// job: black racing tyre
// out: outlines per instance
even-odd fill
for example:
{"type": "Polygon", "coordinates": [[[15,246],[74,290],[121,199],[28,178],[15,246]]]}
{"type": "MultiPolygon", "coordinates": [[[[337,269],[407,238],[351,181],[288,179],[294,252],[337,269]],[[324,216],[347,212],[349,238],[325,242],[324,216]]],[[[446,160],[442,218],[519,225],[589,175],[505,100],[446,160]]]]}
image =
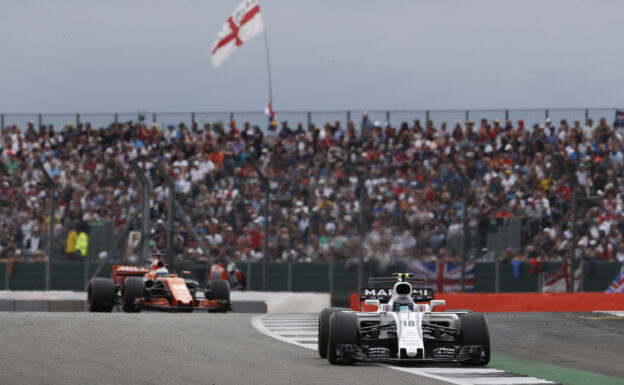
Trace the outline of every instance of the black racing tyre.
{"type": "Polygon", "coordinates": [[[329,326],[327,348],[327,359],[332,364],[351,364],[355,361],[339,357],[338,356],[337,352],[339,343],[340,344],[358,345],[359,331],[357,316],[354,312],[334,312],[329,318],[329,326]]]}
{"type": "Polygon", "coordinates": [[[484,314],[464,314],[460,316],[459,323],[460,323],[459,332],[459,341],[462,346],[469,345],[483,345],[483,350],[480,357],[462,362],[463,365],[468,365],[483,366],[488,364],[490,360],[490,338],[487,320],[484,314]]]}
{"type": "Polygon", "coordinates": [[[332,307],[334,308],[325,308],[319,313],[318,324],[318,353],[321,358],[327,358],[327,347],[329,324],[329,319],[332,314],[339,311],[352,310],[348,308],[332,307]]]}
{"type": "Polygon", "coordinates": [[[141,309],[140,304],[136,304],[136,298],[143,298],[144,294],[144,280],[140,277],[126,277],[123,282],[122,289],[122,308],[124,312],[140,312],[141,309]]]}
{"type": "Polygon", "coordinates": [[[112,279],[102,278],[94,278],[90,280],[88,290],[88,296],[89,312],[111,312],[115,301],[115,286],[112,279]]]}
{"type": "Polygon", "coordinates": [[[230,289],[229,282],[225,280],[219,279],[213,279],[208,282],[207,287],[205,294],[206,299],[213,300],[219,300],[230,301],[230,289]]]}

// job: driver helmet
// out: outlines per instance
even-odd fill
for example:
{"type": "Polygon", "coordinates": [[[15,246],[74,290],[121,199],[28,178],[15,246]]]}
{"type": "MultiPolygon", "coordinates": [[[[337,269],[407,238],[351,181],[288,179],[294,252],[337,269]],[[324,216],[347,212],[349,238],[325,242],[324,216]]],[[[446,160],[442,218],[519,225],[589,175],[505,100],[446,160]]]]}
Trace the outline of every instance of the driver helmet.
{"type": "Polygon", "coordinates": [[[413,311],[414,309],[414,302],[409,298],[395,298],[393,302],[393,310],[397,311],[404,310],[408,310],[413,311]]]}
{"type": "Polygon", "coordinates": [[[167,276],[169,273],[166,267],[163,266],[163,267],[158,268],[156,271],[156,276],[167,276]]]}
{"type": "Polygon", "coordinates": [[[234,274],[236,270],[236,266],[234,262],[232,262],[227,265],[227,271],[229,275],[234,274]]]}
{"type": "Polygon", "coordinates": [[[393,310],[410,310],[410,311],[414,309],[414,303],[411,296],[412,290],[412,286],[408,283],[402,282],[396,284],[394,288],[393,303],[393,310]]]}

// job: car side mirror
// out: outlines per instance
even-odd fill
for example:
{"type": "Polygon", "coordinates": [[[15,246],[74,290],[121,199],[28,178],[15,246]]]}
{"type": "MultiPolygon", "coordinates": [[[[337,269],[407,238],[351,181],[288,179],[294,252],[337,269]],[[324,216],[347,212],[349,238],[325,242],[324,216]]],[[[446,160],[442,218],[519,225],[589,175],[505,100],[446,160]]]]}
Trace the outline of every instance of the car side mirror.
{"type": "Polygon", "coordinates": [[[187,270],[184,270],[180,273],[185,276],[190,276],[191,274],[191,272],[187,270]]]}
{"type": "Polygon", "coordinates": [[[445,300],[432,300],[430,303],[430,311],[432,312],[436,306],[445,306],[446,302],[445,300]]]}
{"type": "Polygon", "coordinates": [[[365,305],[370,306],[374,306],[378,308],[379,308],[380,304],[380,301],[377,299],[369,299],[365,300],[365,305]]]}

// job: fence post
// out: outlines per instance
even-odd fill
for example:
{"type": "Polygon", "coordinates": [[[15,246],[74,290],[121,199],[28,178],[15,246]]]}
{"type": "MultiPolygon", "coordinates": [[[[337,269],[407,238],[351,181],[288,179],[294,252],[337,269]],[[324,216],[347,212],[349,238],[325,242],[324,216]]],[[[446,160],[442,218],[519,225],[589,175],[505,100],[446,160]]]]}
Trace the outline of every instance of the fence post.
{"type": "Polygon", "coordinates": [[[234,113],[232,112],[230,112],[230,122],[234,121],[234,113]]]}
{"type": "Polygon", "coordinates": [[[87,251],[87,255],[85,256],[84,267],[84,283],[83,281],[84,286],[82,287],[88,288],[89,282],[89,262],[90,254],[88,250],[87,251]]]}
{"type": "Polygon", "coordinates": [[[545,111],[545,119],[548,119],[549,117],[549,111],[547,108],[545,111]]]}
{"type": "Polygon", "coordinates": [[[262,287],[263,285],[263,291],[267,291],[268,287],[268,266],[269,252],[268,241],[269,229],[270,207],[270,184],[266,178],[263,174],[261,174],[264,181],[265,188],[265,192],[264,225],[264,241],[263,239],[264,247],[263,266],[262,270],[263,280],[262,287]]]}
{"type": "Polygon", "coordinates": [[[470,114],[469,110],[466,110],[465,113],[465,121],[467,122],[470,118],[470,114]]]}
{"type": "Polygon", "coordinates": [[[38,167],[42,173],[45,180],[45,183],[49,189],[50,199],[49,226],[48,238],[47,251],[47,258],[45,266],[45,289],[46,291],[50,290],[50,275],[51,277],[50,267],[53,251],[53,241],[54,239],[53,234],[55,211],[55,190],[54,183],[40,161],[38,159],[36,162],[37,169],[38,167]]]}
{"type": "MultiPolygon", "coordinates": [[[[50,267],[53,251],[53,230],[54,226],[55,206],[55,192],[54,185],[51,178],[48,183],[50,183],[50,221],[48,241],[48,257],[46,262],[45,271],[45,289],[46,291],[50,290],[51,281],[51,265],[50,267]]],[[[47,175],[47,172],[44,174],[47,175]]],[[[46,177],[49,178],[49,176],[46,177]]]]}
{"type": "MultiPolygon", "coordinates": [[[[162,178],[164,178],[167,184],[168,191],[167,200],[167,218],[165,232],[166,230],[166,239],[167,255],[169,259],[169,265],[171,270],[174,270],[175,258],[173,248],[173,243],[172,239],[173,233],[174,214],[175,196],[175,182],[169,176],[162,163],[158,162],[157,166],[162,178]]],[[[207,253],[205,256],[210,257],[207,253]]],[[[207,251],[202,249],[204,253],[207,251]]]]}
{"type": "Polygon", "coordinates": [[[461,264],[462,268],[461,272],[460,281],[461,292],[465,292],[465,267],[469,245],[470,245],[469,238],[470,234],[469,231],[468,208],[468,195],[470,184],[470,182],[464,171],[459,166],[455,158],[451,158],[452,165],[462,181],[463,193],[463,211],[462,215],[463,229],[462,245],[461,260],[461,264]]]}
{"type": "Polygon", "coordinates": [[[152,115],[152,122],[155,123],[157,122],[157,115],[158,114],[154,113],[152,115]]]}
{"type": "Polygon", "coordinates": [[[287,291],[292,291],[292,261],[288,261],[287,280],[287,291]]]}
{"type": "Polygon", "coordinates": [[[5,262],[5,290],[10,290],[10,285],[9,281],[10,277],[9,272],[9,262],[5,262]]]}
{"type": "Polygon", "coordinates": [[[307,124],[309,130],[310,125],[311,127],[312,121],[311,112],[308,111],[307,114],[307,124]]]}
{"type": "Polygon", "coordinates": [[[141,249],[140,264],[142,265],[149,257],[150,218],[150,209],[149,204],[151,188],[151,183],[148,177],[143,173],[136,160],[131,160],[130,165],[131,169],[136,175],[141,185],[141,216],[142,214],[141,223],[141,249]]]}
{"type": "Polygon", "coordinates": [[[506,121],[509,120],[509,115],[510,117],[509,112],[509,111],[507,108],[505,111],[505,119],[506,121]]]}
{"type": "Polygon", "coordinates": [[[386,111],[386,124],[389,124],[390,122],[390,111],[386,111]]]}
{"type": "Polygon", "coordinates": [[[498,258],[496,256],[495,259],[495,293],[499,293],[500,291],[500,262],[498,258]]]}
{"type": "Polygon", "coordinates": [[[42,125],[42,114],[38,114],[38,126],[36,127],[40,128],[42,125]]]}
{"type": "Polygon", "coordinates": [[[76,114],[76,129],[80,124],[80,114],[76,114]]]}
{"type": "Polygon", "coordinates": [[[585,109],[585,123],[583,124],[587,125],[587,122],[589,118],[589,109],[585,109]]]}
{"type": "Polygon", "coordinates": [[[4,123],[4,114],[0,114],[0,129],[4,129],[5,124],[4,123]]]}
{"type": "Polygon", "coordinates": [[[572,229],[570,254],[569,259],[569,292],[575,292],[574,284],[575,264],[576,257],[575,253],[577,245],[577,222],[578,218],[577,201],[577,197],[578,183],[576,178],[574,177],[573,170],[569,170],[569,175],[571,176],[572,188],[572,218],[573,224],[572,229]]]}
{"type": "Polygon", "coordinates": [[[358,183],[360,191],[360,196],[359,203],[360,207],[359,230],[360,243],[359,247],[358,264],[358,288],[363,287],[364,285],[364,265],[365,240],[366,232],[366,216],[365,212],[366,198],[365,175],[362,173],[358,173],[358,183]]]}
{"type": "Polygon", "coordinates": [[[252,270],[251,265],[252,267],[252,262],[249,260],[248,259],[246,273],[246,278],[247,290],[251,291],[252,289],[252,270]]]}
{"type": "Polygon", "coordinates": [[[334,291],[334,287],[333,283],[334,279],[333,278],[334,274],[333,267],[334,262],[333,260],[329,260],[329,272],[328,276],[329,286],[329,290],[330,296],[333,291],[334,291]]]}
{"type": "Polygon", "coordinates": [[[191,114],[191,120],[192,124],[195,124],[195,114],[193,111],[191,114]]]}
{"type": "Polygon", "coordinates": [[[270,185],[269,181],[259,168],[253,155],[250,155],[250,161],[265,189],[264,214],[264,235],[263,244],[262,287],[262,291],[267,291],[267,285],[268,281],[267,276],[267,270],[269,254],[268,244],[270,203],[270,185]]]}
{"type": "Polygon", "coordinates": [[[115,113],[114,116],[114,120],[115,126],[118,122],[118,113],[115,113]]]}
{"type": "Polygon", "coordinates": [[[347,118],[347,124],[351,119],[351,112],[352,111],[348,110],[346,112],[347,116],[346,114],[347,118]]]}
{"type": "Polygon", "coordinates": [[[427,127],[427,125],[430,119],[430,112],[431,111],[427,110],[425,112],[425,127],[427,127]]]}
{"type": "Polygon", "coordinates": [[[578,292],[583,292],[584,290],[584,270],[585,272],[584,263],[584,258],[582,258],[579,260],[580,268],[581,272],[579,285],[578,292]]]}

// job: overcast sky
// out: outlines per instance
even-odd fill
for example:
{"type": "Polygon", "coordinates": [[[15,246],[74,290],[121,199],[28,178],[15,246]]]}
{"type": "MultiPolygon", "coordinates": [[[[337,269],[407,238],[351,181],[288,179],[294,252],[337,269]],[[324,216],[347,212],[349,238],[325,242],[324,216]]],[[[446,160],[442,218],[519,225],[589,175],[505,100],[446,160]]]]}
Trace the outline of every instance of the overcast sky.
{"type": "MultiPolygon", "coordinates": [[[[273,73],[274,109],[279,110],[524,108],[593,107],[624,107],[623,1],[525,0],[439,0],[435,1],[309,0],[259,0],[268,35],[273,73]]],[[[210,63],[210,50],[219,30],[241,0],[1,0],[0,5],[0,112],[73,112],[194,111],[262,111],[269,97],[263,35],[244,44],[216,70],[210,63]]]]}

